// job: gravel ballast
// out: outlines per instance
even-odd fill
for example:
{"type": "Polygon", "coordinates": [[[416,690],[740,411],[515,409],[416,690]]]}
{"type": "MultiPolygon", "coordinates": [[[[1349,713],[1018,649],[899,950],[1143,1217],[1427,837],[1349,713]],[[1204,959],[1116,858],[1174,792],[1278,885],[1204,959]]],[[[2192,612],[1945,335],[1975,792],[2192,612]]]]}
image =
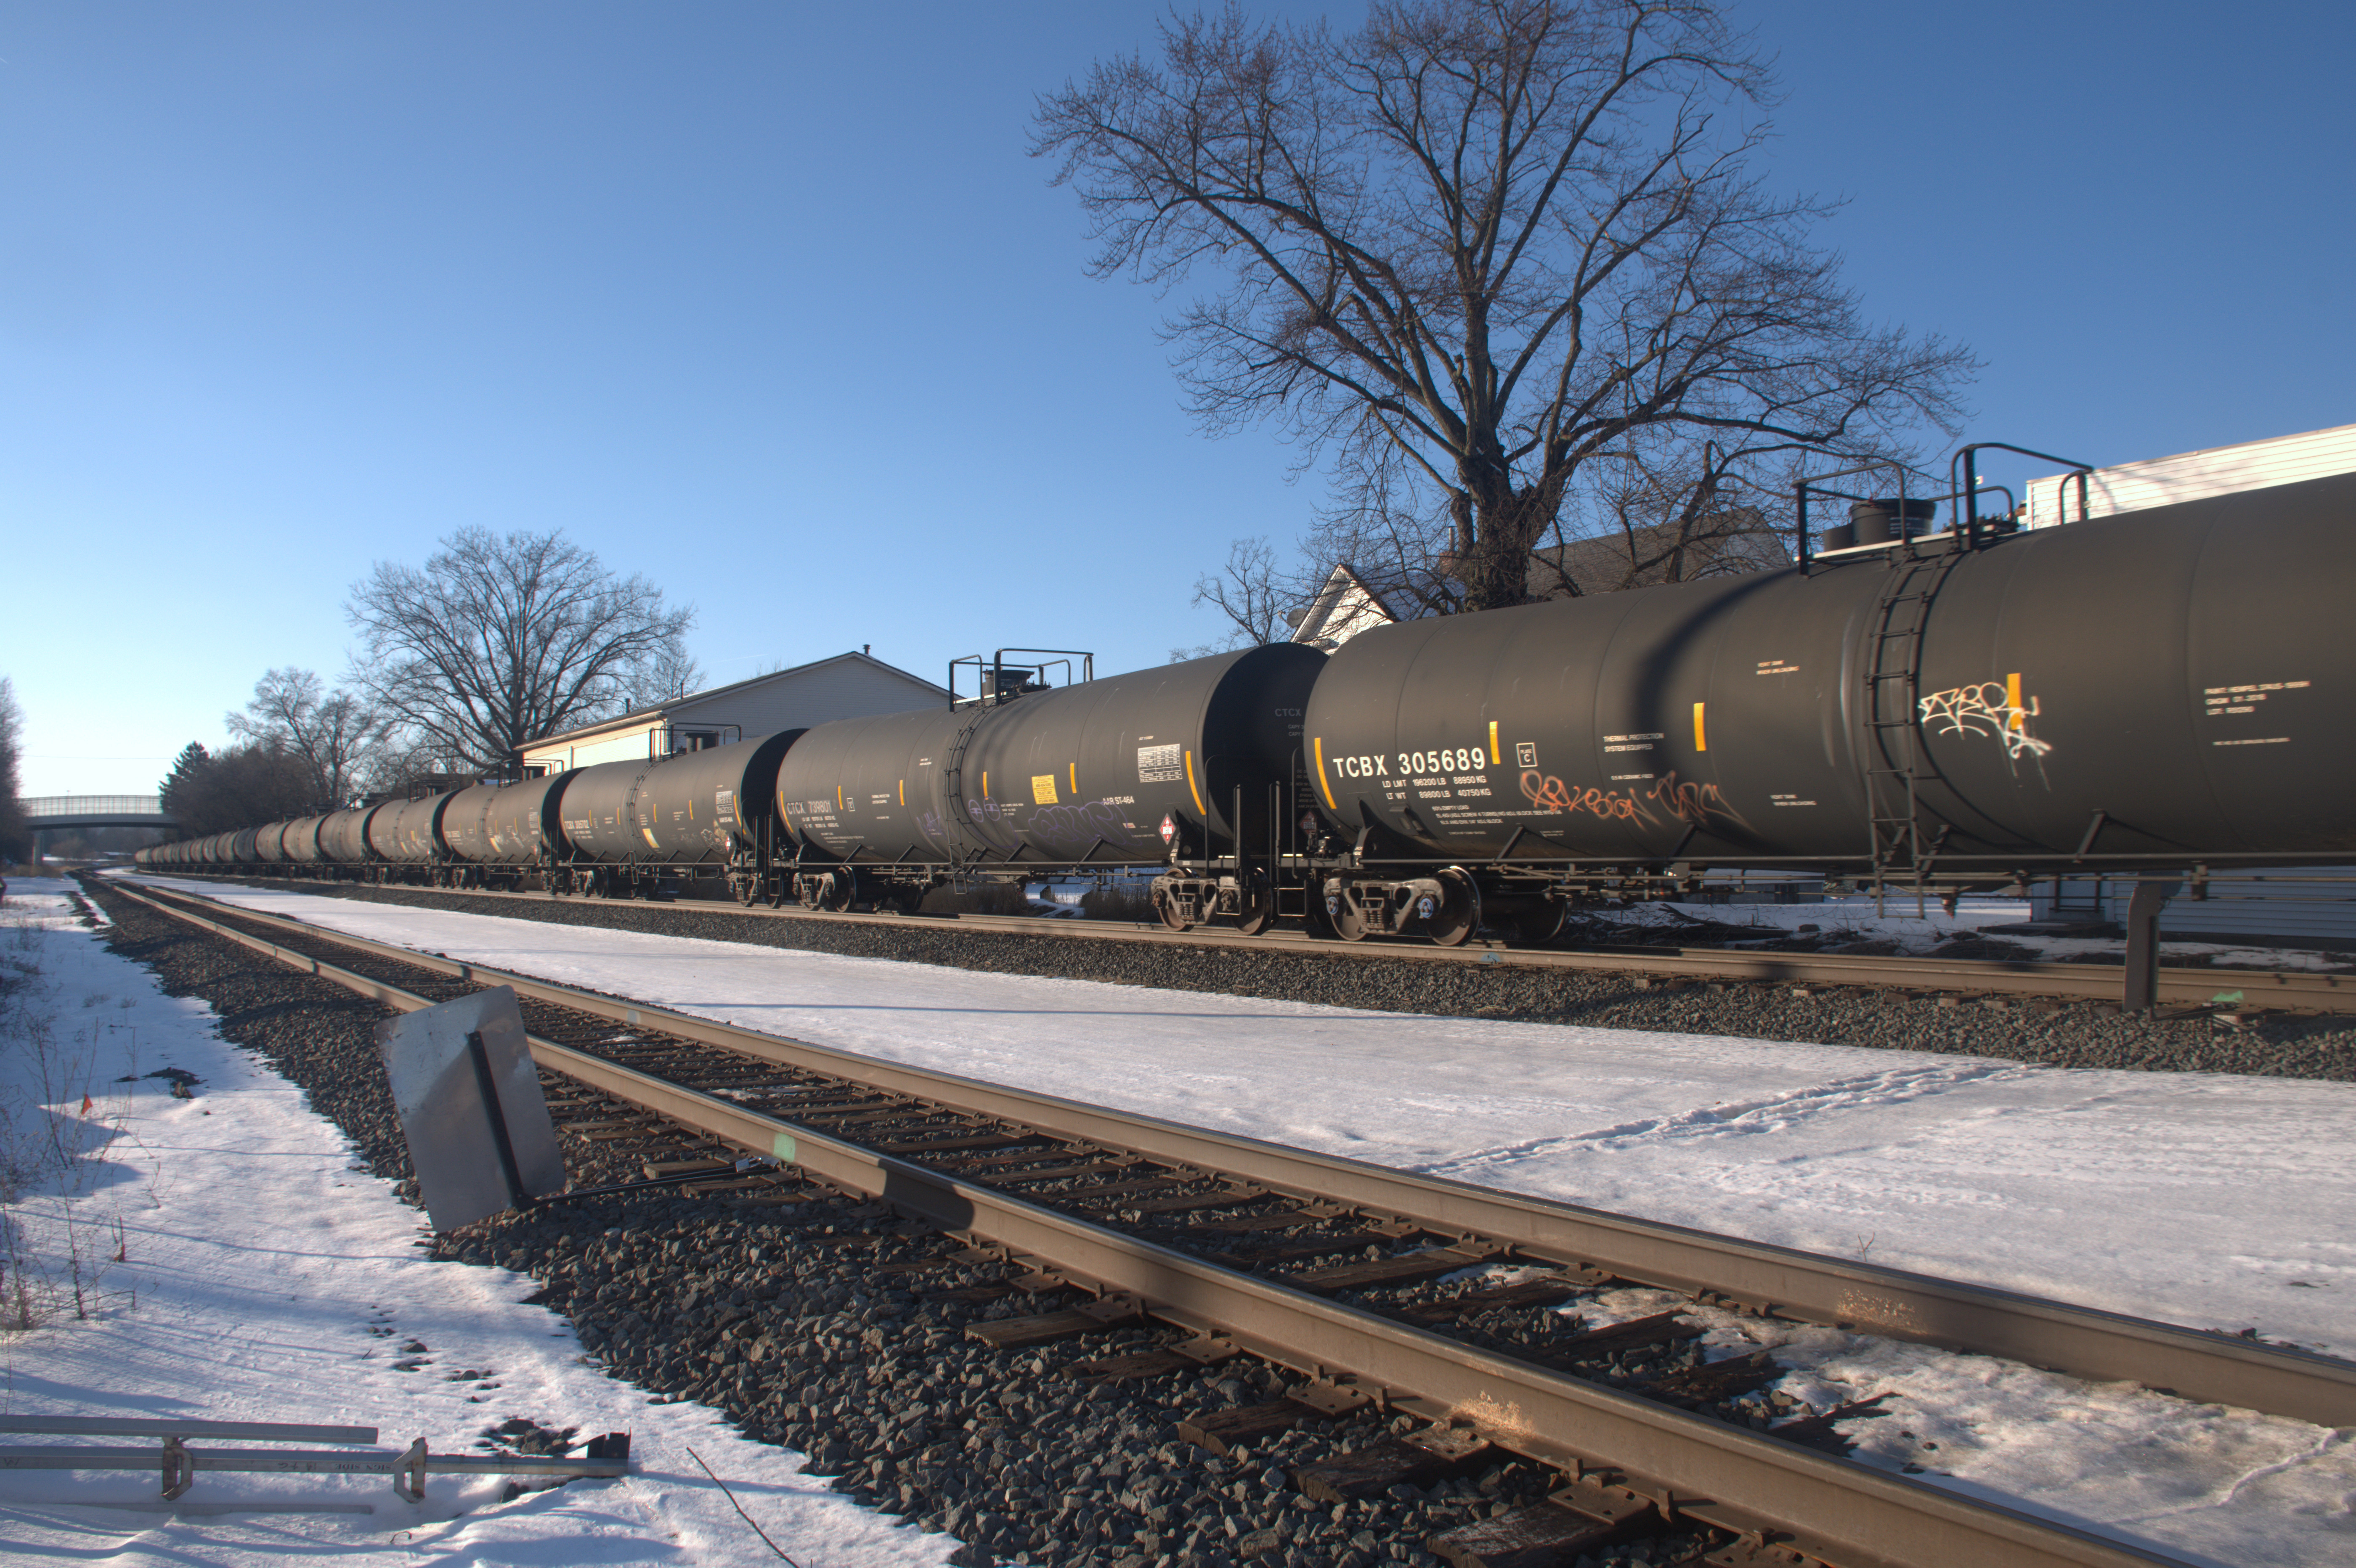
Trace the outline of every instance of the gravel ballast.
{"type": "MultiPolygon", "coordinates": [[[[929,1299],[934,1291],[994,1283],[1001,1265],[979,1262],[913,1293],[876,1265],[939,1254],[943,1239],[879,1205],[825,1196],[783,1204],[655,1192],[508,1215],[436,1239],[434,1256],[530,1274],[611,1373],[669,1399],[695,1399],[725,1412],[748,1436],[798,1449],[851,1497],[956,1537],[955,1563],[1104,1565],[1272,1563],[1288,1568],[1373,1568],[1380,1563],[1438,1563],[1421,1545],[1430,1535],[1537,1501],[1561,1477],[1521,1460],[1484,1464],[1455,1477],[1344,1504],[1315,1504],[1292,1485],[1293,1467],[1387,1439],[1392,1428],[1372,1410],[1320,1422],[1221,1457],[1183,1440],[1176,1424],[1188,1415],[1278,1398],[1292,1384],[1288,1373],[1249,1361],[1102,1385],[1068,1375],[1072,1363],[1167,1342],[1175,1335],[1141,1328],[1006,1352],[965,1338],[969,1323],[1053,1308],[1058,1301],[1015,1295],[980,1306],[929,1299]]],[[[155,973],[166,992],[207,1000],[223,1038],[258,1052],[352,1140],[358,1162],[415,1198],[407,1156],[372,1039],[387,1008],[147,910],[93,880],[84,884],[114,923],[104,939],[155,973]]],[[[637,1174],[568,1139],[573,1180],[584,1184],[637,1174]]],[[[1592,1568],[1664,1561],[1658,1539],[1639,1557],[1614,1551],[1578,1559],[1592,1568]]]]}
{"type": "MultiPolygon", "coordinates": [[[[1864,987],[1808,988],[1766,982],[1673,983],[1608,972],[1367,958],[1362,954],[1220,948],[962,928],[949,921],[918,925],[817,918],[766,918],[691,901],[663,904],[487,897],[405,888],[302,881],[296,891],[369,901],[967,968],[975,971],[1062,977],[1419,1014],[1958,1053],[2065,1067],[2226,1072],[2340,1080],[2356,1079],[2356,1017],[2248,1013],[2245,1021],[2122,1014],[2115,1005],[2079,1000],[1916,995],[1864,987]]],[[[2239,988],[2233,971],[2218,971],[2221,993],[2239,988]]]]}

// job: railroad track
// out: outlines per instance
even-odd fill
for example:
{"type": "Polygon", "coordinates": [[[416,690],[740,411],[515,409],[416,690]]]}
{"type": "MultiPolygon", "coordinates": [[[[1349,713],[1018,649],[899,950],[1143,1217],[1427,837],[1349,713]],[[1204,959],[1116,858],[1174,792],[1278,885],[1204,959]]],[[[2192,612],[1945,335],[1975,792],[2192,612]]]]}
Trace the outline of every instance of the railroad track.
{"type": "MultiPolygon", "coordinates": [[[[1344,943],[1278,929],[1255,936],[1207,927],[1177,933],[1160,926],[1044,917],[830,912],[698,901],[681,907],[707,914],[937,930],[945,926],[1094,942],[1150,944],[1311,955],[1356,960],[1632,974],[1674,982],[1746,983],[2040,997],[2118,1002],[2125,972],[2119,965],[1872,955],[1814,954],[1712,948],[1631,947],[1578,951],[1515,947],[1477,938],[1453,949],[1401,938],[1344,943]]],[[[2158,971],[2156,1000],[2169,1008],[2235,1007],[2330,1014],[2356,1011],[2356,974],[2162,966],[2158,971]]],[[[546,904],[581,902],[545,893],[418,888],[443,896],[546,904]]],[[[240,878],[313,891],[373,886],[302,879],[240,878]]]]}
{"type": "Polygon", "coordinates": [[[571,1085],[552,1097],[568,1135],[640,1149],[649,1171],[711,1178],[703,1189],[787,1200],[808,1188],[856,1196],[938,1233],[937,1251],[894,1267],[963,1281],[981,1264],[1000,1276],[982,1292],[1066,1295],[1066,1304],[976,1324],[968,1332],[1001,1349],[1150,1326],[1160,1344],[1085,1365],[1093,1376],[1120,1380],[1253,1356],[1291,1373],[1282,1398],[1190,1416],[1184,1435],[1215,1452],[1371,1407],[1391,1418],[1391,1439],[1293,1472],[1312,1498],[1347,1499],[1511,1453],[1555,1467],[1560,1482],[1545,1499],[1423,1543],[1461,1567],[1547,1561],[1648,1536],[1675,1550],[1653,1559],[1712,1567],[2114,1564],[2174,1560],[1839,1457],[1833,1413],[1754,1431],[1746,1399],[1780,1372],[1763,1355],[1705,1363],[1677,1350],[1696,1331],[1675,1313],[1508,1343],[1482,1327],[1491,1313],[1544,1306],[1633,1282],[1753,1316],[1834,1324],[2338,1426],[2356,1424],[2356,1365],[2294,1350],[1406,1174],[868,1059],[200,901],[113,884],[123,896],[402,1009],[505,983],[522,999],[536,1060],[571,1085]],[[1501,1262],[1523,1277],[1445,1296],[1434,1281],[1501,1262]]]}

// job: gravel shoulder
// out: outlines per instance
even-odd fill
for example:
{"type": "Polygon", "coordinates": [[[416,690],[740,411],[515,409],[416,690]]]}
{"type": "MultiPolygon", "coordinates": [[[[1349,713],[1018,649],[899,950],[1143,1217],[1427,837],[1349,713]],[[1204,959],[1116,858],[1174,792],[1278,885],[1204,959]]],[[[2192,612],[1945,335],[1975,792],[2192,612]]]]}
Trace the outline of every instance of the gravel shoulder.
{"type": "MultiPolygon", "coordinates": [[[[436,1239],[437,1258],[528,1273],[612,1374],[667,1400],[696,1399],[725,1413],[747,1437],[797,1450],[852,1499],[955,1537],[961,1568],[1001,1563],[1130,1568],[1164,1563],[1230,1568],[1248,1560],[1293,1568],[1369,1568],[1394,1562],[1435,1568],[1440,1560],[1415,1544],[1432,1533],[1537,1501],[1560,1477],[1518,1459],[1392,1496],[1321,1506],[1292,1489],[1290,1467],[1385,1440],[1390,1430],[1373,1412],[1309,1424],[1250,1448],[1215,1456],[1179,1435],[1183,1415],[1278,1398],[1289,1384],[1276,1370],[1245,1363],[1107,1384],[1070,1375],[1076,1362],[1153,1348],[1174,1334],[1142,1329],[1003,1353],[965,1338],[969,1322],[1048,1309],[1054,1303],[1013,1295],[981,1307],[918,1297],[876,1267],[939,1252],[938,1235],[874,1205],[824,1199],[787,1205],[658,1194],[555,1206],[530,1216],[508,1215],[436,1239]]],[[[407,1155],[373,1043],[373,1028],[391,1010],[156,914],[91,879],[83,885],[113,922],[109,944],[153,971],[166,992],[209,1002],[223,1038],[259,1053],[349,1137],[361,1161],[416,1201],[407,1155]]],[[[567,1158],[576,1183],[626,1179],[638,1173],[568,1139],[567,1158]]],[[[1001,1266],[981,1262],[935,1288],[991,1285],[1001,1266]]]]}

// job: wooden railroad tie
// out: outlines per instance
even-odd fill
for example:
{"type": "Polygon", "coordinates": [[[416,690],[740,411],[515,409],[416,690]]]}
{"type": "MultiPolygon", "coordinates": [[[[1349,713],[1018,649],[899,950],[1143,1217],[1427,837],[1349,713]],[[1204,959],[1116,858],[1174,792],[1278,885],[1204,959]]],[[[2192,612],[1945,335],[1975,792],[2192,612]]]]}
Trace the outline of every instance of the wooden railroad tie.
{"type": "Polygon", "coordinates": [[[1548,1568],[1577,1554],[1617,1541],[1658,1520],[1653,1501],[1622,1486],[1581,1478],[1569,1482],[1540,1502],[1485,1520],[1478,1520],[1429,1539],[1427,1548],[1456,1568],[1548,1568]]]}
{"type": "Polygon", "coordinates": [[[1179,1344],[1073,1363],[1066,1374],[1085,1381],[1100,1384],[1146,1379],[1175,1371],[1201,1370],[1237,1359],[1244,1352],[1231,1341],[1216,1336],[1199,1336],[1179,1344]]]}
{"type": "Polygon", "coordinates": [[[1551,1274],[1539,1278],[1466,1293],[1451,1297],[1385,1308],[1387,1315],[1419,1326],[1437,1326],[1483,1312],[1558,1305],[1578,1291],[1592,1288],[1610,1277],[1583,1271],[1579,1275],[1551,1274]]]}
{"type": "Polygon", "coordinates": [[[1114,1296],[1064,1310],[970,1325],[967,1330],[968,1337],[999,1350],[1021,1349],[1093,1332],[1136,1324],[1143,1320],[1142,1304],[1132,1296],[1114,1296]]]}
{"type": "Polygon", "coordinates": [[[1482,1264],[1498,1256],[1498,1250],[1477,1243],[1462,1243],[1454,1246],[1426,1249],[1404,1255],[1307,1271],[1286,1277],[1286,1283],[1303,1290],[1321,1295],[1418,1283],[1482,1264]]]}
{"type": "Polygon", "coordinates": [[[1401,1438],[1294,1469],[1293,1477],[1301,1491],[1313,1500],[1328,1504],[1339,1504],[1381,1494],[1395,1485],[1423,1486],[1483,1463],[1497,1452],[1486,1440],[1469,1429],[1433,1426],[1401,1438]]]}

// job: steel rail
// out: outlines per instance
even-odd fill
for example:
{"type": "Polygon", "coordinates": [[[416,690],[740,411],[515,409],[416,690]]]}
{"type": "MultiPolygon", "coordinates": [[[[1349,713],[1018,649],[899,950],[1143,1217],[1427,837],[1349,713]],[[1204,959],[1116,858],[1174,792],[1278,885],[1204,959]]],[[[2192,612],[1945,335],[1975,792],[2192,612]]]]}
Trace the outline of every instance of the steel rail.
{"type": "MultiPolygon", "coordinates": [[[[530,1039],[535,1061],[589,1085],[746,1147],[790,1149],[793,1163],[829,1184],[870,1195],[948,1231],[965,1232],[1045,1261],[1059,1274],[1186,1328],[1210,1329],[1282,1363],[1332,1378],[1398,1409],[1471,1426],[1503,1446],[1573,1468],[1619,1472],[1668,1519],[1686,1518],[1739,1533],[1764,1527],[1791,1534],[1799,1549],[1847,1568],[2115,1568],[2183,1560],[1952,1492],[1500,1356],[1354,1307],[1242,1274],[973,1182],[968,1182],[536,1036],[530,1039]]],[[[407,1011],[432,1005],[426,998],[132,892],[137,901],[407,1011]]],[[[487,978],[483,969],[452,964],[462,978],[487,978]]],[[[418,956],[406,949],[384,949],[407,963],[418,956]]]]}
{"type": "MultiPolygon", "coordinates": [[[[725,901],[696,901],[694,912],[940,931],[944,926],[1114,943],[1132,942],[1378,961],[1647,975],[1677,979],[1987,992],[2117,1002],[2124,973],[2119,965],[1992,959],[1944,959],[1900,955],[1777,953],[1702,948],[1588,952],[1513,947],[1477,940],[1451,949],[1411,942],[1355,944],[1274,930],[1254,937],[1211,927],[1176,933],[1160,925],[1018,916],[961,915],[951,917],[752,908],[725,901]]],[[[2202,1005],[2230,995],[2248,1004],[2316,1012],[2356,1011],[2356,975],[2160,967],[2156,999],[2170,1005],[2202,1005]]],[[[421,888],[412,891],[452,896],[570,905],[675,908],[527,892],[421,888]]],[[[370,888],[380,884],[327,882],[299,878],[240,878],[305,887],[370,888]]],[[[185,877],[206,874],[177,870],[140,876],[185,877]]]]}
{"type": "Polygon", "coordinates": [[[1382,1211],[1440,1232],[1486,1237],[1537,1260],[1601,1271],[1685,1293],[1714,1295],[1779,1316],[2015,1360],[2094,1381],[2131,1381],[2192,1400],[2247,1408],[2332,1427],[2356,1425],[2356,1362],[2000,1289],[1947,1280],[1382,1167],[872,1058],[251,912],[217,904],[239,917],[480,984],[513,986],[518,994],[757,1058],[1023,1125],[1069,1140],[1122,1148],[1158,1161],[1213,1170],[1274,1191],[1382,1211]]]}

